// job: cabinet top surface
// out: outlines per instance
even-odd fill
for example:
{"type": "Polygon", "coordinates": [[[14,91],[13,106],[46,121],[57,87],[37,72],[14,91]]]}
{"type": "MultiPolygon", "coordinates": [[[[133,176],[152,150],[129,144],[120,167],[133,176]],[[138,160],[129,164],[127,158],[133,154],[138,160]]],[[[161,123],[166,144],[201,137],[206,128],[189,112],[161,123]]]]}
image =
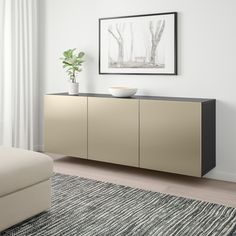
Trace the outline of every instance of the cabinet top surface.
{"type": "Polygon", "coordinates": [[[124,99],[132,99],[151,100],[162,100],[173,101],[177,101],[196,102],[206,102],[213,101],[216,99],[200,98],[194,98],[176,97],[170,97],[152,96],[145,96],[139,95],[131,97],[125,98],[126,97],[121,98],[115,97],[109,94],[105,94],[89,93],[80,93],[77,95],[69,95],[68,93],[64,92],[65,93],[61,93],[45,94],[48,95],[67,96],[87,97],[98,97],[105,98],[124,99]]]}

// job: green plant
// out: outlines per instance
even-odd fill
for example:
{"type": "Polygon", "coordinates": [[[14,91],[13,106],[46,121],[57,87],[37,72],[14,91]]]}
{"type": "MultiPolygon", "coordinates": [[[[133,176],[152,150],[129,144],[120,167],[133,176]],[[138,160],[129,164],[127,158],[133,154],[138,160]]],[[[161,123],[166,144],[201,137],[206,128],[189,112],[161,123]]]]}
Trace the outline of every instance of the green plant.
{"type": "Polygon", "coordinates": [[[68,75],[69,75],[69,78],[73,84],[74,83],[76,82],[76,75],[83,70],[81,68],[84,61],[83,58],[85,55],[85,53],[83,52],[77,52],[76,54],[76,49],[70,49],[63,52],[63,58],[59,58],[61,59],[63,64],[63,68],[65,68],[68,75]]]}

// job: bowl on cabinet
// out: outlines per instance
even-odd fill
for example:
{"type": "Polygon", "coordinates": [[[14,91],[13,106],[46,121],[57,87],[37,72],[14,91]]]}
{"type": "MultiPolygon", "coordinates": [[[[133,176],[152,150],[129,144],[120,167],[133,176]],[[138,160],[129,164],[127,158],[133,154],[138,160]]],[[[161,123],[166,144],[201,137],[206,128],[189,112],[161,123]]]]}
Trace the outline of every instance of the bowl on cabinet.
{"type": "Polygon", "coordinates": [[[137,91],[137,88],[120,87],[119,87],[110,87],[109,90],[110,94],[115,97],[131,97],[135,95],[137,91]]]}

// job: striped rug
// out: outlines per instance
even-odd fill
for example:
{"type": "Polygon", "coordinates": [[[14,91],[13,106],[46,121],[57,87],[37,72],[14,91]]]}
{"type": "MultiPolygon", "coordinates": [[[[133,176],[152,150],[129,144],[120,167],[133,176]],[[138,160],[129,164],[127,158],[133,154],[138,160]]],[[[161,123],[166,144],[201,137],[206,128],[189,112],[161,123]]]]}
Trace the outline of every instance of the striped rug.
{"type": "Polygon", "coordinates": [[[2,236],[51,236],[55,235],[62,236],[94,236],[98,235],[105,236],[140,236],[145,235],[156,236],[196,236],[200,235],[205,236],[218,236],[233,235],[233,230],[236,224],[236,209],[227,207],[220,205],[194,200],[128,187],[72,176],[57,174],[52,178],[53,192],[53,202],[50,211],[41,214],[5,231],[0,234],[2,236]]]}

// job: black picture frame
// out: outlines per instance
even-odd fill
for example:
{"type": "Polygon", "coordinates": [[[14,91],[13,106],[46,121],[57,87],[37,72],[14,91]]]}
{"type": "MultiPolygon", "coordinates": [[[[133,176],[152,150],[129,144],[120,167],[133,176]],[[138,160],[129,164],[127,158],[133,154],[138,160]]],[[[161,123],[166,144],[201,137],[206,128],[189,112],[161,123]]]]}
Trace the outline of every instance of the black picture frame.
{"type": "Polygon", "coordinates": [[[124,16],[114,17],[100,18],[99,21],[99,74],[103,75],[107,74],[126,75],[177,75],[178,73],[178,62],[177,57],[178,59],[177,40],[178,42],[177,35],[177,12],[166,12],[164,13],[158,13],[148,14],[136,15],[124,16]],[[124,19],[129,19],[133,18],[136,19],[142,17],[143,19],[147,17],[164,16],[165,16],[168,15],[172,16],[173,20],[173,29],[171,29],[171,31],[173,30],[172,35],[173,39],[171,40],[173,44],[171,47],[173,47],[172,52],[172,71],[170,72],[161,72],[159,67],[159,71],[155,72],[147,72],[145,71],[145,67],[142,72],[140,69],[138,72],[127,72],[127,70],[123,72],[122,73],[122,68],[119,68],[117,72],[105,71],[102,67],[103,60],[102,55],[102,24],[104,21],[108,21],[124,19]]]}

